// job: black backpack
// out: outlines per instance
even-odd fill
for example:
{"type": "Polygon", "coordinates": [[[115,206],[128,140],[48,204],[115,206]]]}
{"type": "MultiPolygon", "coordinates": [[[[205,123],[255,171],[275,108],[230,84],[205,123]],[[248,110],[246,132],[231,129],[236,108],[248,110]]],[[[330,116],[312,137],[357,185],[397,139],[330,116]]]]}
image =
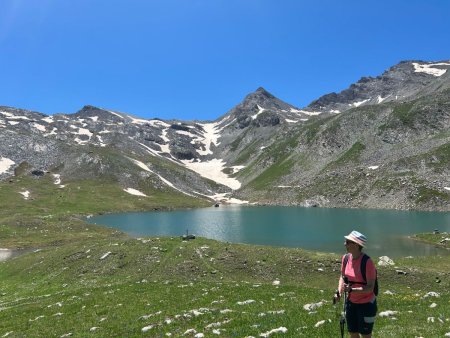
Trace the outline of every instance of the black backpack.
{"type": "MultiPolygon", "coordinates": [[[[364,282],[358,284],[367,284],[366,273],[366,266],[367,262],[370,257],[368,255],[364,254],[363,255],[361,262],[361,273],[364,280],[364,282]]],[[[377,274],[377,270],[375,270],[376,272],[376,277],[373,291],[376,297],[377,296],[379,292],[377,274]]],[[[343,265],[344,272],[349,258],[349,254],[346,254],[344,258],[343,265]]]]}

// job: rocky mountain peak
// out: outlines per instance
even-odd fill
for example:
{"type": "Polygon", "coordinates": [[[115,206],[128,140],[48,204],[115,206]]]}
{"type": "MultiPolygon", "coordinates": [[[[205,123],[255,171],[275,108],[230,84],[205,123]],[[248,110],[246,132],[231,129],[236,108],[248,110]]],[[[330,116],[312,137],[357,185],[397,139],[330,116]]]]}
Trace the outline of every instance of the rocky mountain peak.
{"type": "Polygon", "coordinates": [[[120,120],[122,119],[121,114],[113,112],[110,111],[105,109],[90,105],[85,105],[78,111],[74,114],[72,115],[76,118],[83,118],[81,119],[90,118],[94,118],[96,117],[106,121],[109,120],[120,120]]]}
{"type": "Polygon", "coordinates": [[[246,109],[253,109],[257,105],[262,107],[268,109],[274,105],[276,105],[278,100],[277,98],[262,87],[259,87],[257,90],[247,95],[241,103],[241,106],[246,109]]]}
{"type": "Polygon", "coordinates": [[[101,108],[99,108],[95,106],[89,105],[84,105],[76,114],[94,115],[101,114],[102,114],[107,111],[101,108]]]}
{"type": "Polygon", "coordinates": [[[342,112],[362,105],[375,104],[379,104],[383,102],[392,102],[400,100],[405,101],[416,98],[419,92],[426,92],[424,89],[440,80],[441,76],[445,75],[450,67],[450,61],[429,62],[417,61],[403,61],[385,71],[382,75],[375,77],[363,77],[348,88],[338,93],[329,93],[312,102],[307,108],[308,109],[326,112],[342,112]]]}
{"type": "Polygon", "coordinates": [[[253,114],[258,111],[262,109],[273,111],[288,111],[292,108],[296,109],[295,107],[279,99],[262,87],[259,87],[257,90],[247,95],[242,102],[235,107],[232,111],[239,112],[244,112],[253,114]]]}

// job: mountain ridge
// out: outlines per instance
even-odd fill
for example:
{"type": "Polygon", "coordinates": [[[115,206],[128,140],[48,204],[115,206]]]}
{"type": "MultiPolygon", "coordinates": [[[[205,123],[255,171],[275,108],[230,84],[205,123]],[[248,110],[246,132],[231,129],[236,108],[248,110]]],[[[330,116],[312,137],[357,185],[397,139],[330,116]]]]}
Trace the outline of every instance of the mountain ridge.
{"type": "Polygon", "coordinates": [[[188,121],[139,118],[128,114],[86,105],[75,113],[49,115],[11,107],[0,106],[0,181],[37,171],[57,175],[63,180],[103,179],[107,177],[126,191],[141,191],[143,199],[150,187],[177,194],[216,201],[245,201],[249,203],[264,204],[441,210],[449,210],[450,185],[448,145],[450,141],[450,90],[449,61],[423,62],[415,61],[401,61],[376,77],[364,77],[341,92],[323,95],[306,107],[299,108],[282,101],[261,87],[245,96],[241,102],[214,121],[188,121]]]}

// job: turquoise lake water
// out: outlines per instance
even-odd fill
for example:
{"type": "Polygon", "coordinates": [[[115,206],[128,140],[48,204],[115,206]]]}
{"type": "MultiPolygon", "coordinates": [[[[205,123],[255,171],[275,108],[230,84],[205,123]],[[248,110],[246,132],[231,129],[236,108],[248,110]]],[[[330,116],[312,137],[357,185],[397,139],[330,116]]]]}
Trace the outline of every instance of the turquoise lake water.
{"type": "Polygon", "coordinates": [[[412,240],[407,237],[416,233],[431,232],[436,228],[441,232],[450,232],[450,213],[380,210],[342,209],[286,207],[265,206],[261,207],[249,206],[222,206],[199,209],[171,211],[111,214],[92,217],[88,222],[116,228],[136,237],[145,236],[181,236],[188,230],[190,234],[226,242],[257,244],[288,247],[296,247],[327,252],[341,253],[345,252],[343,236],[356,229],[368,237],[368,243],[365,250],[368,254],[376,257],[384,255],[391,257],[445,254],[450,254],[448,250],[441,249],[412,240]]]}

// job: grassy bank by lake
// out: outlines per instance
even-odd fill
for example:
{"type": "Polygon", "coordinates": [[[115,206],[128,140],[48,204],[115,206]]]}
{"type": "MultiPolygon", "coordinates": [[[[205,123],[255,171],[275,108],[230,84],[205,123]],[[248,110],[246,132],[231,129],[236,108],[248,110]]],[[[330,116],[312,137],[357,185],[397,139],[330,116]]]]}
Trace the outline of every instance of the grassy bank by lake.
{"type": "MultiPolygon", "coordinates": [[[[113,236],[108,238],[94,238],[28,253],[0,264],[0,312],[2,319],[2,335],[9,333],[9,337],[59,337],[70,334],[75,337],[95,336],[138,336],[163,337],[170,333],[173,337],[183,336],[188,330],[210,336],[233,337],[259,336],[273,330],[287,328],[287,333],[273,332],[273,336],[293,337],[300,336],[330,337],[338,335],[338,318],[341,306],[333,306],[330,300],[337,283],[339,264],[339,256],[288,249],[223,243],[200,238],[184,243],[178,238],[158,238],[135,239],[113,236]]],[[[445,256],[397,260],[395,267],[379,267],[380,290],[379,305],[381,312],[393,311],[391,316],[378,318],[376,328],[378,336],[404,337],[409,336],[439,337],[450,331],[450,260],[445,256]]]]}
{"type": "MultiPolygon", "coordinates": [[[[7,202],[0,215],[0,247],[15,248],[19,247],[32,248],[30,252],[0,263],[0,336],[15,337],[169,337],[269,337],[330,337],[339,335],[339,315],[343,304],[332,306],[331,299],[338,280],[340,256],[296,249],[226,243],[202,238],[184,242],[177,238],[147,238],[133,239],[115,230],[86,224],[74,215],[107,211],[108,201],[116,208],[121,200],[114,202],[122,193],[114,189],[107,201],[97,202],[87,190],[88,186],[77,185],[74,191],[85,191],[83,205],[77,205],[72,194],[65,195],[67,200],[63,207],[54,202],[51,194],[35,182],[27,182],[28,187],[33,184],[34,197],[40,192],[39,199],[31,200],[15,199],[7,202]]],[[[441,337],[450,331],[450,255],[395,259],[395,266],[378,266],[380,287],[379,310],[383,315],[377,319],[375,331],[378,337],[441,337]]],[[[195,203],[173,195],[173,207],[195,207],[195,203]]],[[[8,199],[8,194],[17,193],[17,184],[12,182],[9,187],[1,186],[0,197],[8,199]]],[[[149,209],[161,207],[154,200],[151,204],[140,201],[138,209],[145,203],[149,209]]],[[[164,201],[170,204],[171,196],[166,195],[164,201]]]]}

